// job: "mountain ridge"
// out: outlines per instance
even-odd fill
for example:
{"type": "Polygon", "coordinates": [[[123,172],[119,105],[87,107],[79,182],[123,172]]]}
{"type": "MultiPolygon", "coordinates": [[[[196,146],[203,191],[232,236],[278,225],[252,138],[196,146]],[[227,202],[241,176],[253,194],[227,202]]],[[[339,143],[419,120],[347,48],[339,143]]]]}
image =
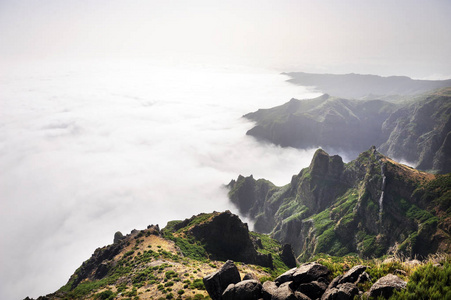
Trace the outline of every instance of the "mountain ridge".
{"type": "Polygon", "coordinates": [[[303,86],[312,86],[322,92],[333,95],[338,97],[360,99],[381,99],[393,101],[397,101],[402,100],[404,96],[409,96],[424,93],[436,89],[451,86],[451,79],[445,80],[424,80],[412,79],[406,76],[391,76],[385,77],[376,75],[351,73],[349,74],[320,74],[300,72],[281,73],[292,78],[287,82],[303,86]]]}
{"type": "Polygon", "coordinates": [[[435,175],[417,170],[398,163],[379,153],[373,147],[359,155],[357,159],[345,164],[339,155],[330,156],[322,149],[317,150],[309,167],[304,169],[298,174],[293,176],[291,182],[284,186],[278,187],[264,179],[255,180],[252,176],[246,177],[241,176],[229,183],[229,197],[242,213],[255,221],[254,230],[262,232],[266,232],[283,243],[290,243],[301,260],[305,261],[320,253],[340,256],[355,253],[363,257],[379,257],[386,254],[401,253],[409,257],[424,256],[437,251],[451,252],[449,200],[451,196],[451,175],[435,175]],[[441,187],[440,192],[435,194],[429,192],[431,186],[441,187]]]}
{"type": "Polygon", "coordinates": [[[382,100],[355,100],[345,99],[324,95],[314,99],[300,100],[293,99],[282,105],[267,109],[260,109],[243,117],[256,122],[255,126],[247,131],[247,135],[285,147],[291,147],[305,149],[321,147],[330,152],[341,151],[354,156],[367,149],[372,145],[376,145],[381,152],[396,159],[405,160],[415,164],[422,170],[440,173],[451,173],[451,88],[445,88],[412,98],[408,101],[401,103],[393,103],[382,100]]]}

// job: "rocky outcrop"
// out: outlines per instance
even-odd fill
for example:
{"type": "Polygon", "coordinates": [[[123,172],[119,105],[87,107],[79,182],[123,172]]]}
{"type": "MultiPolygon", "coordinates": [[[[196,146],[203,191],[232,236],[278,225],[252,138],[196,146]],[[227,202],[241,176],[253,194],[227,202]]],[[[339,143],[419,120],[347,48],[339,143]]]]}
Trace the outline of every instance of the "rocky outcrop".
{"type": "Polygon", "coordinates": [[[358,253],[363,257],[380,256],[393,252],[400,252],[408,256],[425,256],[439,249],[445,249],[450,243],[450,228],[446,223],[446,218],[436,218],[441,214],[446,214],[446,196],[450,189],[447,179],[449,175],[439,177],[401,165],[379,153],[374,146],[360,154],[358,158],[346,164],[336,155],[331,156],[321,149],[316,151],[309,167],[294,175],[288,185],[277,187],[266,180],[240,176],[228,185],[230,200],[239,208],[240,212],[255,221],[255,230],[262,232],[270,232],[271,236],[281,242],[290,244],[296,256],[303,260],[307,260],[317,253],[324,253],[341,256],[350,253],[358,253]]]}
{"type": "Polygon", "coordinates": [[[244,280],[235,284],[231,283],[222,294],[222,300],[241,300],[256,299],[260,299],[262,295],[262,285],[259,281],[255,280],[244,280]]]}
{"type": "MultiPolygon", "coordinates": [[[[204,282],[209,285],[206,291],[208,291],[213,300],[220,299],[226,300],[231,299],[240,299],[255,300],[259,299],[272,300],[300,299],[305,300],[319,299],[324,300],[352,300],[356,296],[364,294],[365,290],[360,290],[356,283],[359,283],[359,279],[365,272],[366,266],[355,266],[346,273],[335,278],[329,283],[331,273],[328,268],[315,262],[303,264],[300,267],[291,269],[278,277],[273,281],[266,281],[262,284],[258,281],[253,279],[240,281],[242,282],[232,282],[237,278],[224,280],[223,278],[219,284],[218,274],[225,267],[229,269],[233,268],[233,263],[228,261],[219,271],[205,277],[204,282]],[[229,283],[226,289],[220,288],[220,285],[224,286],[229,283]],[[214,282],[214,288],[210,286],[214,282]]],[[[394,275],[390,274],[379,279],[365,294],[370,297],[377,297],[381,296],[386,299],[390,297],[394,289],[400,290],[406,287],[406,283],[394,275]]]]}
{"type": "Polygon", "coordinates": [[[290,244],[284,244],[282,250],[282,252],[280,256],[285,265],[291,268],[296,267],[296,259],[294,255],[293,250],[290,244]]]}
{"type": "Polygon", "coordinates": [[[255,248],[250,237],[247,225],[240,220],[238,216],[233,214],[229,211],[216,215],[208,221],[194,226],[190,229],[190,233],[197,239],[202,242],[205,248],[210,254],[213,259],[222,260],[226,260],[230,259],[236,261],[259,265],[272,268],[273,264],[271,255],[266,255],[258,253],[255,248]]]}
{"type": "Polygon", "coordinates": [[[400,290],[406,288],[407,283],[399,278],[398,276],[391,274],[389,274],[381,278],[375,283],[373,285],[367,294],[368,294],[369,297],[373,297],[376,298],[381,296],[387,299],[388,298],[392,295],[395,290],[400,290]]]}
{"type": "Polygon", "coordinates": [[[217,300],[222,299],[222,294],[230,284],[235,284],[240,282],[241,278],[238,270],[232,260],[228,260],[218,271],[207,276],[203,278],[203,281],[206,289],[210,296],[213,300],[217,300]]]}

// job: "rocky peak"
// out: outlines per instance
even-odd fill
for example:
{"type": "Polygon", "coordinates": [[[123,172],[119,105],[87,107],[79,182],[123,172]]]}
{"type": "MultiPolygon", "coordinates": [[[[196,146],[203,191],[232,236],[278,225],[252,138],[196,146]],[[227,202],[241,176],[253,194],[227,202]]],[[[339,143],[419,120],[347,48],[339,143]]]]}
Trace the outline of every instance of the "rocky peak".
{"type": "Polygon", "coordinates": [[[204,244],[207,250],[215,259],[222,260],[233,259],[231,260],[261,265],[268,267],[272,267],[273,265],[271,256],[263,255],[257,252],[252,242],[249,232],[247,224],[242,222],[237,215],[232,214],[229,210],[224,212],[216,214],[206,222],[196,225],[190,229],[190,233],[204,244]]]}
{"type": "Polygon", "coordinates": [[[318,149],[315,153],[312,159],[311,163],[309,167],[311,176],[327,176],[328,178],[335,179],[339,178],[344,168],[344,164],[341,157],[337,155],[331,156],[322,149],[318,149]]]}

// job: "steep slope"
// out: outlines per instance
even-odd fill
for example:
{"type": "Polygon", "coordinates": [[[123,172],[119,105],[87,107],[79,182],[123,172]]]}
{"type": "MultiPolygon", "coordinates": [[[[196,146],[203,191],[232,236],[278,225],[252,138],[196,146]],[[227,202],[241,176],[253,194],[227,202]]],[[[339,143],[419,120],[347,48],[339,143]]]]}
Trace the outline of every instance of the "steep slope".
{"type": "Polygon", "coordinates": [[[451,88],[447,88],[412,98],[405,102],[395,104],[379,100],[351,100],[336,98],[324,95],[319,98],[299,101],[294,99],[283,105],[269,109],[261,109],[253,113],[246,114],[244,117],[257,122],[256,126],[248,131],[247,134],[285,147],[306,148],[322,147],[327,151],[345,151],[355,155],[375,144],[384,154],[417,164],[419,169],[445,174],[451,171],[451,88]]]}
{"type": "Polygon", "coordinates": [[[414,80],[405,76],[395,76],[385,77],[374,75],[350,74],[315,74],[299,72],[285,73],[292,78],[287,81],[304,86],[313,86],[322,92],[334,95],[338,97],[361,99],[376,99],[374,98],[396,100],[405,95],[411,95],[424,93],[439,88],[451,86],[451,80],[414,80]]]}
{"type": "Polygon", "coordinates": [[[380,147],[380,151],[390,156],[401,158],[418,163],[418,168],[424,170],[435,170],[441,173],[451,172],[451,88],[445,89],[429,94],[419,101],[403,107],[392,114],[383,124],[382,130],[388,138],[380,147]]]}
{"type": "Polygon", "coordinates": [[[249,272],[259,278],[271,276],[271,274],[285,271],[289,268],[284,262],[288,257],[279,243],[265,235],[249,232],[246,225],[236,216],[227,211],[222,213],[201,214],[182,221],[171,221],[161,232],[158,225],[151,225],[145,230],[134,230],[124,237],[118,231],[115,235],[113,244],[96,249],[92,256],[79,267],[71,277],[67,284],[54,293],[38,299],[139,299],[170,299],[178,297],[201,299],[208,296],[201,278],[215,271],[224,263],[218,260],[234,259],[245,264],[240,264],[239,270],[242,277],[249,272]]]}
{"type": "Polygon", "coordinates": [[[257,122],[256,126],[246,133],[262,140],[267,140],[285,147],[308,148],[320,146],[326,149],[340,149],[346,151],[351,151],[357,154],[367,149],[374,143],[382,143],[386,139],[382,131],[382,124],[390,115],[397,105],[380,100],[364,101],[342,99],[324,95],[318,98],[307,100],[301,100],[292,99],[286,104],[270,109],[261,109],[254,113],[246,114],[244,117],[257,122]]]}
{"type": "Polygon", "coordinates": [[[381,256],[387,253],[399,252],[409,256],[424,256],[437,251],[451,252],[450,221],[451,175],[435,175],[419,171],[397,163],[378,152],[373,148],[360,154],[357,159],[345,165],[340,156],[330,156],[323,150],[317,150],[309,167],[302,170],[298,175],[294,175],[290,183],[282,187],[277,187],[268,181],[241,176],[229,183],[231,201],[245,214],[255,221],[255,230],[269,233],[281,242],[291,244],[296,254],[305,260],[320,252],[339,256],[352,253],[356,253],[363,257],[381,256]]]}

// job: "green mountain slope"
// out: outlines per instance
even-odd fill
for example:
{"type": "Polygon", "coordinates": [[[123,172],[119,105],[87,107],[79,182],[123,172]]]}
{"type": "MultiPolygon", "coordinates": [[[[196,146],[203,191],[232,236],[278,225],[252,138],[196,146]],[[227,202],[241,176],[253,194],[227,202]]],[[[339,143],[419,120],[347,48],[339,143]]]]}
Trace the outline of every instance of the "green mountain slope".
{"type": "Polygon", "coordinates": [[[231,201],[236,204],[242,214],[247,215],[255,221],[255,231],[271,233],[271,236],[284,243],[290,243],[301,260],[306,260],[321,252],[339,256],[356,253],[363,257],[379,257],[388,253],[400,253],[410,256],[424,256],[438,251],[451,252],[450,224],[451,175],[435,175],[419,171],[397,163],[372,148],[362,153],[355,160],[345,165],[340,156],[330,156],[321,149],[316,152],[310,166],[294,176],[289,184],[279,187],[266,180],[240,176],[229,184],[231,201]]]}
{"type": "MultiPolygon", "coordinates": [[[[70,278],[67,284],[54,293],[40,298],[40,300],[49,299],[170,299],[174,298],[193,299],[203,299],[208,297],[202,279],[206,275],[214,272],[228,259],[233,259],[238,262],[241,277],[250,272],[258,278],[268,278],[275,274],[279,274],[290,268],[283,262],[290,258],[279,243],[266,235],[250,232],[237,216],[227,211],[222,213],[199,214],[183,221],[171,221],[161,232],[158,225],[150,225],[146,230],[135,230],[125,236],[117,232],[113,244],[96,249],[91,257],[80,266],[70,278]]],[[[291,260],[295,258],[291,251],[291,260]]]]}
{"type": "Polygon", "coordinates": [[[380,100],[351,100],[332,97],[326,95],[316,98],[302,101],[294,99],[283,105],[269,109],[261,109],[253,113],[246,114],[244,117],[257,122],[256,126],[246,133],[262,140],[266,140],[284,147],[307,148],[321,147],[328,151],[335,151],[340,150],[355,155],[367,149],[372,145],[376,145],[384,154],[418,164],[419,169],[442,173],[451,172],[451,88],[447,88],[413,98],[401,103],[395,104],[380,100]]]}

